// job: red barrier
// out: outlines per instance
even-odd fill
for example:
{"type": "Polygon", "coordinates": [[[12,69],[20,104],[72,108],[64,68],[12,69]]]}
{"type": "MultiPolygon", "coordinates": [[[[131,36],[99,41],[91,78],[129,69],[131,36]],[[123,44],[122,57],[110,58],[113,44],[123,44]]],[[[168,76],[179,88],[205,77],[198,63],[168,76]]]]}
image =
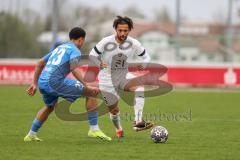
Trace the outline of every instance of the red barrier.
{"type": "Polygon", "coordinates": [[[11,64],[7,64],[1,65],[0,63],[0,84],[29,84],[33,81],[32,80],[34,74],[34,70],[35,66],[33,65],[23,65],[11,64]]]}
{"type": "Polygon", "coordinates": [[[174,84],[180,84],[199,85],[205,85],[209,86],[216,85],[240,85],[240,68],[217,67],[169,67],[168,74],[167,72],[168,77],[168,81],[174,84]]]}
{"type": "MultiPolygon", "coordinates": [[[[168,68],[167,74],[163,75],[162,79],[173,84],[188,85],[193,85],[198,86],[196,85],[217,86],[240,86],[240,68],[232,68],[220,66],[221,67],[193,67],[195,66],[189,67],[182,67],[172,66],[168,68]]],[[[11,64],[0,64],[0,84],[28,84],[32,82],[34,71],[34,64],[18,64],[15,63],[11,64]]],[[[88,70],[86,66],[79,68],[84,72],[88,71],[87,77],[93,80],[95,76],[96,77],[98,70],[96,67],[92,67],[88,70]]],[[[155,68],[148,68],[153,71],[153,76],[157,69],[155,68]]]]}

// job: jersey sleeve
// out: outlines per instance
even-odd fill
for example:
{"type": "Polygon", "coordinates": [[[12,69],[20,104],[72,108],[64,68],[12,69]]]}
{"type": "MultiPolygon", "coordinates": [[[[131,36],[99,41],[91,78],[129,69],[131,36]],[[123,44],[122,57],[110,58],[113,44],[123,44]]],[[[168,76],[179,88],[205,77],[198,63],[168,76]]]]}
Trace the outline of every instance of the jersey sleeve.
{"type": "Polygon", "coordinates": [[[141,56],[143,56],[145,53],[146,52],[144,48],[138,40],[134,40],[134,44],[135,50],[136,55],[141,56]]]}
{"type": "Polygon", "coordinates": [[[95,64],[95,65],[99,67],[101,63],[100,58],[101,54],[102,55],[104,51],[105,40],[103,38],[101,41],[96,44],[96,46],[94,46],[94,48],[90,51],[89,56],[90,61],[95,64]]]}
{"type": "Polygon", "coordinates": [[[70,69],[72,70],[78,67],[79,67],[80,63],[81,56],[81,52],[79,51],[73,51],[72,53],[71,51],[69,63],[70,63],[70,69]]]}
{"type": "Polygon", "coordinates": [[[101,55],[104,51],[105,40],[103,38],[101,41],[96,44],[96,46],[94,46],[93,51],[99,55],[101,55]]]}
{"type": "Polygon", "coordinates": [[[52,52],[50,52],[44,56],[43,59],[46,64],[48,60],[51,55],[52,52]]]}
{"type": "Polygon", "coordinates": [[[143,66],[145,69],[146,67],[150,61],[151,59],[149,55],[145,49],[141,44],[139,41],[135,40],[134,45],[135,43],[135,52],[143,61],[142,67],[143,66]]]}

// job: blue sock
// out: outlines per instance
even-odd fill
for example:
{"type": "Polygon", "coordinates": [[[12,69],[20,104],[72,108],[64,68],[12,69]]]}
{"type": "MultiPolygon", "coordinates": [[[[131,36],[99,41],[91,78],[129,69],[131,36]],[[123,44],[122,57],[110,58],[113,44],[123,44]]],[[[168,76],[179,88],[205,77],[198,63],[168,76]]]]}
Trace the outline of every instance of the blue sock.
{"type": "Polygon", "coordinates": [[[40,121],[39,121],[36,117],[32,123],[31,131],[35,132],[39,132],[38,131],[42,125],[44,123],[40,121]]]}
{"type": "Polygon", "coordinates": [[[88,121],[90,125],[90,129],[94,131],[97,130],[99,130],[98,123],[98,112],[88,112],[88,121]]]}

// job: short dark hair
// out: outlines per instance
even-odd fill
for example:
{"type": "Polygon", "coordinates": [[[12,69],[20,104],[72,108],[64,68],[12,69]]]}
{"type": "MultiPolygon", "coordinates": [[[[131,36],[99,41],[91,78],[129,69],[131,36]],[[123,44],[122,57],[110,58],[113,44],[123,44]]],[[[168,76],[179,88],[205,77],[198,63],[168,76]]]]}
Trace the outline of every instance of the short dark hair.
{"type": "Polygon", "coordinates": [[[73,39],[75,40],[81,37],[85,38],[86,34],[86,33],[82,28],[78,27],[74,27],[74,29],[73,27],[69,33],[69,38],[70,40],[73,39]]]}
{"type": "Polygon", "coordinates": [[[125,16],[126,17],[118,16],[117,17],[114,21],[113,24],[113,28],[117,29],[118,24],[127,24],[128,25],[130,30],[133,29],[133,22],[130,18],[125,16]]]}

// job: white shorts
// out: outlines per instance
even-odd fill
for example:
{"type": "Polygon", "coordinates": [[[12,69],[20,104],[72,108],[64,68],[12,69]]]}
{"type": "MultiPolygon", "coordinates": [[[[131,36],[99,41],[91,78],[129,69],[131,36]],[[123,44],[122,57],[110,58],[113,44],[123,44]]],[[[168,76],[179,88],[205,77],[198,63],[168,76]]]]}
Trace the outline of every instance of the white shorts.
{"type": "Polygon", "coordinates": [[[110,106],[118,102],[119,98],[119,92],[120,90],[124,90],[125,87],[131,79],[135,78],[136,76],[131,73],[130,73],[127,71],[120,72],[113,74],[115,75],[111,77],[111,74],[103,72],[100,71],[99,76],[98,74],[99,84],[99,89],[100,89],[103,96],[104,101],[107,106],[110,106]]]}

